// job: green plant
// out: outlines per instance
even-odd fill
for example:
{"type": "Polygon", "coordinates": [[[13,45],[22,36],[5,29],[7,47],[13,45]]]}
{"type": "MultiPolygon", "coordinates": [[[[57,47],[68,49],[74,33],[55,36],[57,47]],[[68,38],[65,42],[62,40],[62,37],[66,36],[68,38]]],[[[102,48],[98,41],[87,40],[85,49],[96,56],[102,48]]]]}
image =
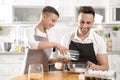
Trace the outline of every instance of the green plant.
{"type": "Polygon", "coordinates": [[[119,30],[119,27],[117,26],[113,26],[112,30],[117,31],[119,30]]]}
{"type": "Polygon", "coordinates": [[[0,26],[0,30],[3,30],[2,26],[0,26]]]}

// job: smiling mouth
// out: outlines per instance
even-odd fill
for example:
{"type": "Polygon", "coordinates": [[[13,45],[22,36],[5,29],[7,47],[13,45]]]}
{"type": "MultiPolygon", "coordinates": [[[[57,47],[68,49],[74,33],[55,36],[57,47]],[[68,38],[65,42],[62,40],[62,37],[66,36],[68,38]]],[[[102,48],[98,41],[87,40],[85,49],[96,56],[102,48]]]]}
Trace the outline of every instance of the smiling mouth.
{"type": "Polygon", "coordinates": [[[87,31],[87,29],[82,29],[83,31],[87,31]]]}

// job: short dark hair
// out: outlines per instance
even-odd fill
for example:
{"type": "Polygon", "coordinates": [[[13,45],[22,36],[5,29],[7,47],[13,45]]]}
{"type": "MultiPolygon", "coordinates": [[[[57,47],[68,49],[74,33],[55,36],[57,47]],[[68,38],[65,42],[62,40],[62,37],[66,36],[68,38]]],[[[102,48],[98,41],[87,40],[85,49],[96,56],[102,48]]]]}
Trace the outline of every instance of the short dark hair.
{"type": "Polygon", "coordinates": [[[43,15],[45,13],[53,13],[57,15],[59,18],[59,14],[58,11],[54,8],[50,6],[45,6],[42,11],[43,15]]]}
{"type": "Polygon", "coordinates": [[[90,6],[81,6],[78,11],[78,14],[82,13],[86,13],[94,15],[92,16],[95,17],[95,13],[94,9],[90,6]]]}

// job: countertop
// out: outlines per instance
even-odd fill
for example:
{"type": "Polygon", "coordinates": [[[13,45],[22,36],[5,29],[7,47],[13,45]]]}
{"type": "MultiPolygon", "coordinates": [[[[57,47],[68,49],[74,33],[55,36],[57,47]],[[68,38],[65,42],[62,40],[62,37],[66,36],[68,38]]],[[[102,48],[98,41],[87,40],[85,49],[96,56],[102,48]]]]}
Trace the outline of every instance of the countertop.
{"type": "Polygon", "coordinates": [[[0,51],[0,55],[24,55],[26,53],[24,52],[6,52],[0,51]]]}
{"type": "Polygon", "coordinates": [[[120,54],[120,51],[111,51],[107,53],[109,54],[107,55],[112,54],[114,55],[115,54],[120,54]]]}
{"type": "MultiPolygon", "coordinates": [[[[24,55],[26,53],[24,52],[6,52],[0,51],[0,55],[24,55]]],[[[110,51],[109,53],[108,51],[108,56],[110,54],[111,55],[120,54],[120,51],[110,51]]]]}

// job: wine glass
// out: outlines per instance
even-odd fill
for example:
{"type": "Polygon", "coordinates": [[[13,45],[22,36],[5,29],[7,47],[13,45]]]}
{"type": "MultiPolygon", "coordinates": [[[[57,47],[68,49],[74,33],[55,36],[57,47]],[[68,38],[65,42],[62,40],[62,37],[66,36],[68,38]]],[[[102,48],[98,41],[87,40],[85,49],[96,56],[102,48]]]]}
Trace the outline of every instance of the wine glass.
{"type": "Polygon", "coordinates": [[[44,76],[43,64],[30,64],[28,70],[28,80],[43,80],[44,76]]]}

